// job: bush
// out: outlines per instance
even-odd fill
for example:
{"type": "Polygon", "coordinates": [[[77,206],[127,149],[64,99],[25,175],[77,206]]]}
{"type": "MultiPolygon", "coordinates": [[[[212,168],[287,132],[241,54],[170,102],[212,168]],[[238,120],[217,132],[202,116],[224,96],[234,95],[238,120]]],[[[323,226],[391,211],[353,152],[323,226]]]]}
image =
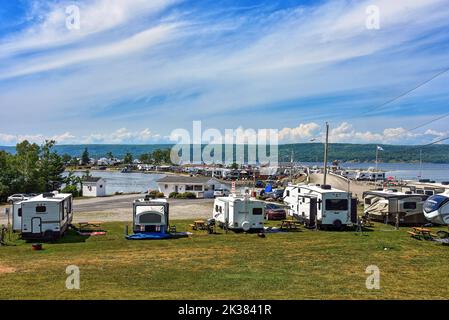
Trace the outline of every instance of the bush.
{"type": "Polygon", "coordinates": [[[195,194],[191,192],[187,192],[183,193],[180,193],[176,195],[176,199],[196,199],[196,194],[195,194]]]}
{"type": "Polygon", "coordinates": [[[72,194],[73,197],[77,197],[81,196],[81,193],[75,185],[70,185],[61,190],[62,193],[68,193],[72,194]]]}
{"type": "Polygon", "coordinates": [[[196,194],[195,194],[191,192],[186,192],[185,195],[186,198],[189,199],[196,199],[196,194]]]}
{"type": "Polygon", "coordinates": [[[172,192],[169,194],[169,198],[178,198],[176,197],[180,194],[177,192],[172,192]]]}
{"type": "Polygon", "coordinates": [[[163,198],[165,197],[164,193],[160,192],[157,190],[153,190],[149,192],[149,196],[152,198],[156,199],[157,198],[163,198]]]}

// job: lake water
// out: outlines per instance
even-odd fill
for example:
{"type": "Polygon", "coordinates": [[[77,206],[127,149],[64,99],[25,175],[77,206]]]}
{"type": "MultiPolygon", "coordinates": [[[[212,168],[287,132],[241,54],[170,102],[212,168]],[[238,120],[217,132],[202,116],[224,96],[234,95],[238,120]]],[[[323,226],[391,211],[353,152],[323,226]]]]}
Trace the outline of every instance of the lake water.
{"type": "MultiPolygon", "coordinates": [[[[92,176],[105,178],[106,182],[106,189],[108,196],[117,192],[132,193],[139,193],[158,189],[156,181],[167,175],[163,174],[128,173],[127,173],[103,171],[90,172],[92,176]]],[[[380,169],[386,171],[386,176],[392,176],[398,179],[417,180],[420,173],[420,164],[402,164],[380,163],[378,167],[380,169]]],[[[422,165],[422,178],[427,179],[434,180],[438,182],[449,181],[449,164],[428,164],[426,163],[422,165]]],[[[340,167],[350,169],[367,169],[371,167],[375,168],[375,163],[342,163],[340,167]]],[[[322,163],[301,163],[302,165],[313,166],[322,166],[322,163]]],[[[76,172],[76,176],[80,176],[84,173],[76,172]]]]}
{"type": "MultiPolygon", "coordinates": [[[[161,178],[165,177],[165,174],[156,174],[134,173],[126,173],[103,171],[96,171],[89,173],[95,177],[100,177],[106,180],[106,193],[111,196],[117,192],[132,193],[137,193],[146,192],[149,190],[156,190],[158,189],[156,181],[161,178]]],[[[75,172],[75,176],[81,176],[84,174],[81,172],[75,172]]]]}
{"type": "MultiPolygon", "coordinates": [[[[419,180],[420,171],[422,172],[421,179],[428,179],[436,181],[436,182],[449,181],[449,164],[442,164],[422,163],[422,171],[420,164],[408,163],[379,163],[377,167],[381,170],[386,171],[386,176],[392,176],[397,179],[410,180],[419,180]]],[[[375,168],[375,163],[341,163],[340,166],[346,169],[362,169],[375,168]]],[[[313,165],[322,166],[322,163],[303,163],[304,165],[313,166],[313,165]]]]}

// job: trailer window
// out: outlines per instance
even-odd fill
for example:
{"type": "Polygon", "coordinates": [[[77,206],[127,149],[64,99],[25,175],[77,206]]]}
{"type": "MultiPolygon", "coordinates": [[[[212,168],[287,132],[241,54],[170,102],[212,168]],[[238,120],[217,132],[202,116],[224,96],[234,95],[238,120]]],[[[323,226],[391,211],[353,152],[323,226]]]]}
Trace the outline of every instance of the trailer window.
{"type": "Polygon", "coordinates": [[[365,203],[366,205],[370,205],[372,203],[371,198],[365,198],[364,204],[365,203]]]}
{"type": "Polygon", "coordinates": [[[290,196],[290,192],[288,189],[286,192],[286,197],[289,197],[290,196]]]}
{"type": "Polygon", "coordinates": [[[19,208],[18,211],[18,216],[21,217],[22,217],[22,208],[19,208]]]}
{"type": "Polygon", "coordinates": [[[405,202],[403,206],[405,210],[406,209],[412,210],[416,209],[417,205],[416,202],[405,202]]]}
{"type": "Polygon", "coordinates": [[[195,185],[194,187],[194,191],[203,191],[203,186],[201,185],[195,185]]]}
{"type": "Polygon", "coordinates": [[[425,202],[424,207],[424,211],[428,213],[432,212],[439,209],[440,208],[444,205],[449,202],[449,198],[439,195],[434,195],[436,196],[432,196],[425,202]]]}
{"type": "Polygon", "coordinates": [[[326,210],[337,211],[343,211],[348,210],[348,200],[346,199],[327,199],[326,202],[326,210]]]}
{"type": "Polygon", "coordinates": [[[37,206],[36,209],[36,213],[46,213],[47,209],[46,210],[46,206],[37,206]]]}
{"type": "Polygon", "coordinates": [[[261,209],[263,208],[253,208],[252,213],[253,211],[253,215],[262,215],[263,210],[261,209]]]}

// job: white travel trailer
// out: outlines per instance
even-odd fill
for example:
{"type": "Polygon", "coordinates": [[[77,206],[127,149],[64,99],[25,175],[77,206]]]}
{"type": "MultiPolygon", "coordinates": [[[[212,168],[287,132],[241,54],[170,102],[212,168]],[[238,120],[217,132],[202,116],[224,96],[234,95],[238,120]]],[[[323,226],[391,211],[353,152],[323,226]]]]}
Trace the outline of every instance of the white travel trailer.
{"type": "Polygon", "coordinates": [[[21,206],[17,209],[21,214],[21,233],[22,239],[29,240],[55,240],[64,235],[72,221],[73,215],[73,199],[71,194],[62,194],[46,193],[21,202],[21,206]]]}
{"type": "Polygon", "coordinates": [[[372,191],[364,192],[363,196],[364,200],[364,214],[373,220],[380,221],[386,223],[396,223],[398,217],[399,219],[399,225],[420,225],[428,223],[423,214],[423,205],[428,196],[409,192],[399,192],[395,190],[378,190],[372,191]]]}
{"type": "Polygon", "coordinates": [[[362,181],[384,181],[385,179],[385,174],[384,172],[366,171],[358,171],[355,176],[355,180],[362,181]]]}
{"type": "Polygon", "coordinates": [[[357,220],[357,200],[352,198],[352,194],[348,192],[333,188],[328,185],[312,185],[300,184],[298,185],[289,185],[284,192],[284,201],[289,207],[288,214],[302,221],[308,227],[330,227],[341,228],[353,225],[357,220]]]}
{"type": "Polygon", "coordinates": [[[357,173],[356,171],[346,170],[342,170],[341,172],[340,170],[340,175],[348,179],[352,179],[351,180],[356,178],[357,173]]]}
{"type": "Polygon", "coordinates": [[[220,227],[230,229],[234,231],[243,231],[247,232],[252,231],[258,231],[263,230],[264,226],[265,208],[264,202],[252,199],[248,197],[235,197],[231,196],[229,197],[219,197],[215,199],[213,213],[213,217],[220,227]]]}
{"type": "Polygon", "coordinates": [[[385,179],[385,172],[370,172],[369,180],[372,181],[384,181],[385,179]]]}
{"type": "Polygon", "coordinates": [[[355,180],[362,181],[366,181],[370,180],[371,176],[371,173],[368,171],[359,171],[356,173],[355,180]]]}
{"type": "Polygon", "coordinates": [[[134,201],[133,206],[133,229],[134,233],[159,233],[164,234],[167,230],[169,226],[169,205],[166,199],[151,199],[147,196],[145,199],[141,199],[134,201]]]}
{"type": "Polygon", "coordinates": [[[444,193],[431,196],[425,202],[423,208],[425,218],[431,222],[437,224],[444,224],[449,225],[449,190],[444,193]]]}

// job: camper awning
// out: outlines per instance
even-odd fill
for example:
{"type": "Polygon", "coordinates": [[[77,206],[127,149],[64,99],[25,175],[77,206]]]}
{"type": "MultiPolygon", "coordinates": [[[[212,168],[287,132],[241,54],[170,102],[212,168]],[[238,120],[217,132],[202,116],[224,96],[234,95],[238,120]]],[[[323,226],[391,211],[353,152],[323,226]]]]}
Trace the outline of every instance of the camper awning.
{"type": "Polygon", "coordinates": [[[425,200],[429,197],[427,195],[417,194],[403,194],[391,193],[375,191],[367,191],[363,193],[363,198],[370,195],[380,197],[387,199],[397,199],[414,198],[419,197],[423,200],[425,200]]]}

